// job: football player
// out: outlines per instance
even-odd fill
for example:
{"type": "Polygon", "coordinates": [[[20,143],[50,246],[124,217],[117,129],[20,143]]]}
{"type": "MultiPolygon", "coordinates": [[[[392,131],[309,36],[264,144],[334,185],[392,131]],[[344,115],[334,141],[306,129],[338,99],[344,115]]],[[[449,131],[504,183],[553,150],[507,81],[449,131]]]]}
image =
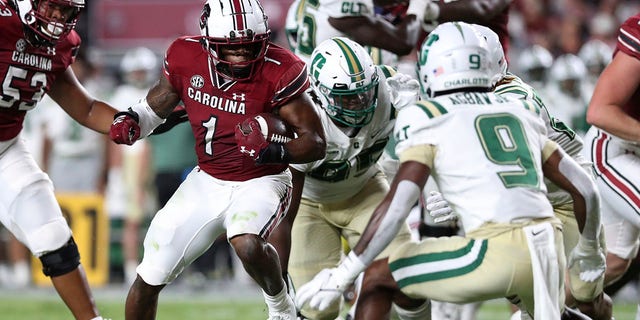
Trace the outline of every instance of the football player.
{"type": "Polygon", "coordinates": [[[594,183],[579,165],[547,138],[545,125],[538,115],[540,109],[537,104],[499,96],[491,92],[494,80],[493,65],[486,40],[471,25],[461,22],[440,24],[424,42],[419,55],[419,71],[422,86],[429,99],[399,110],[394,131],[401,166],[384,201],[378,206],[359,242],[337,268],[325,269],[297,292],[297,305],[325,309],[366,266],[376,271],[377,295],[361,292],[355,319],[384,319],[390,307],[382,298],[386,295],[413,299],[430,299],[459,303],[507,297],[534,319],[559,319],[564,299],[563,285],[565,260],[562,250],[562,227],[545,195],[543,177],[547,177],[571,193],[576,203],[575,212],[581,232],[579,243],[571,254],[569,264],[582,276],[604,271],[604,257],[598,245],[599,221],[599,199],[594,183]],[[420,242],[406,242],[386,259],[373,260],[393,238],[418,197],[430,175],[458,213],[467,235],[431,239],[420,242]]]}
{"type": "Polygon", "coordinates": [[[305,90],[309,87],[306,65],[289,51],[270,42],[267,18],[258,0],[208,0],[204,4],[200,20],[201,35],[181,37],[173,41],[166,52],[161,77],[142,100],[117,116],[111,127],[111,137],[117,143],[132,144],[140,137],[146,137],[182,100],[196,141],[195,150],[199,163],[189,174],[163,208],[154,217],[145,236],[143,259],[137,269],[138,276],[131,287],[126,302],[125,319],[154,319],[160,291],[208,248],[223,232],[249,274],[262,289],[270,319],[295,319],[297,312],[283,280],[277,252],[265,240],[286,213],[291,195],[291,175],[287,164],[313,161],[324,157],[326,147],[321,123],[305,90]],[[277,114],[295,130],[298,137],[284,144],[267,142],[253,116],[265,112],[277,114]]]}
{"type": "MultiPolygon", "coordinates": [[[[334,37],[323,42],[313,50],[309,72],[316,111],[320,114],[327,141],[327,156],[323,159],[304,164],[292,164],[291,169],[294,181],[293,198],[302,200],[292,202],[287,220],[292,223],[289,271],[295,288],[310,282],[315,274],[325,268],[335,267],[340,262],[342,251],[341,237],[352,247],[357,243],[376,205],[381,201],[388,190],[388,183],[376,162],[382,153],[394,126],[396,109],[414,102],[418,95],[419,83],[408,75],[398,74],[389,66],[376,66],[365,49],[354,41],[343,37],[334,37]]],[[[336,319],[340,311],[340,300],[321,312],[310,308],[302,308],[301,315],[309,319],[336,319]]],[[[379,258],[386,257],[401,243],[410,239],[408,229],[405,225],[385,252],[380,253],[379,258]]],[[[284,247],[279,251],[287,252],[288,248],[284,247]]]]}
{"type": "MultiPolygon", "coordinates": [[[[476,25],[474,26],[488,41],[492,55],[497,67],[495,74],[498,79],[494,91],[497,95],[536,102],[541,106],[540,116],[547,128],[547,135],[549,139],[555,142],[591,176],[590,163],[582,154],[583,144],[581,137],[568,126],[550,112],[534,88],[523,81],[515,75],[507,72],[507,63],[503,51],[495,33],[485,27],[476,25]]],[[[582,311],[594,319],[610,319],[612,311],[611,299],[603,291],[604,274],[600,274],[596,281],[586,283],[579,278],[572,278],[566,291],[566,305],[572,307],[576,306],[582,311]]],[[[547,187],[547,197],[551,203],[555,214],[563,223],[564,256],[569,258],[571,251],[578,244],[579,236],[579,228],[573,210],[573,200],[570,194],[545,177],[545,183],[547,187]]],[[[604,235],[602,232],[599,238],[601,250],[605,250],[604,235]]]]}
{"type": "MultiPolygon", "coordinates": [[[[519,99],[533,103],[537,103],[541,108],[540,116],[546,125],[548,138],[556,143],[590,174],[590,163],[581,154],[583,143],[581,138],[569,127],[558,119],[552,116],[535,89],[513,74],[507,72],[507,62],[497,34],[485,26],[474,25],[481,35],[487,39],[492,59],[494,63],[494,78],[497,82],[494,91],[497,95],[519,99]]],[[[605,274],[601,274],[598,281],[593,281],[588,284],[584,284],[582,289],[580,278],[574,280],[567,289],[566,305],[573,307],[576,303],[578,307],[594,319],[611,319],[611,307],[610,298],[602,293],[602,281],[605,274]],[[573,290],[579,301],[575,301],[573,290]]],[[[547,187],[547,196],[553,207],[556,217],[562,221],[563,227],[564,252],[567,258],[578,242],[579,234],[577,222],[573,213],[573,200],[570,194],[549,180],[545,178],[545,183],[547,187]]],[[[438,218],[443,221],[449,220],[443,217],[448,212],[440,210],[441,214],[438,218]]],[[[604,235],[600,234],[600,241],[602,241],[604,235]]]]}
{"type": "MultiPolygon", "coordinates": [[[[301,16],[297,18],[298,23],[297,38],[295,52],[302,60],[308,63],[315,47],[324,41],[333,37],[347,37],[364,46],[370,53],[375,64],[396,65],[398,56],[407,55],[413,51],[419,40],[421,29],[416,13],[405,15],[402,20],[394,24],[388,21],[382,15],[376,15],[374,5],[402,5],[407,1],[397,0],[381,0],[377,1],[365,0],[358,0],[347,2],[328,0],[321,0],[317,1],[302,1],[301,16]]],[[[422,1],[413,1],[417,3],[422,1]]]]}
{"type": "Polygon", "coordinates": [[[640,111],[639,105],[640,99],[640,14],[636,14],[625,21],[619,29],[616,47],[612,60],[600,76],[587,110],[587,122],[592,125],[586,135],[584,152],[588,160],[592,161],[597,184],[601,191],[603,219],[607,248],[607,267],[604,284],[613,283],[623,275],[638,252],[640,232],[640,111]]]}
{"type": "Polygon", "coordinates": [[[2,188],[2,207],[0,219],[4,226],[40,260],[43,266],[43,273],[50,278],[56,290],[75,318],[80,320],[101,319],[91,294],[72,233],[61,211],[54,195],[52,182],[36,163],[20,136],[26,112],[35,107],[46,93],[79,124],[106,134],[117,110],[91,96],[79,82],[70,66],[74,61],[82,40],[74,29],[85,4],[85,0],[0,0],[0,75],[3,80],[0,89],[0,127],[0,177],[2,188]]]}

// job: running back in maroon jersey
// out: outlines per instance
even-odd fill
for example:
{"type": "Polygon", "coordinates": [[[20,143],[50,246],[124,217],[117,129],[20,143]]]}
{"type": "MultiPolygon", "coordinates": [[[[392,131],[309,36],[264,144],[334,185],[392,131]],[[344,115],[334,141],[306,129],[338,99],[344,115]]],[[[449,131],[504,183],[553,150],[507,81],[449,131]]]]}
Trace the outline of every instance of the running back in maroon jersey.
{"type": "Polygon", "coordinates": [[[239,152],[234,137],[234,127],[250,115],[266,112],[272,112],[301,94],[309,87],[306,65],[290,52],[271,43],[264,61],[256,74],[249,81],[230,81],[219,76],[213,69],[214,67],[199,41],[199,37],[182,37],[173,42],[167,51],[163,68],[164,74],[179,94],[185,106],[196,140],[196,151],[200,168],[214,177],[225,180],[241,181],[265,175],[278,173],[286,169],[287,164],[256,165],[254,161],[239,152]]]}

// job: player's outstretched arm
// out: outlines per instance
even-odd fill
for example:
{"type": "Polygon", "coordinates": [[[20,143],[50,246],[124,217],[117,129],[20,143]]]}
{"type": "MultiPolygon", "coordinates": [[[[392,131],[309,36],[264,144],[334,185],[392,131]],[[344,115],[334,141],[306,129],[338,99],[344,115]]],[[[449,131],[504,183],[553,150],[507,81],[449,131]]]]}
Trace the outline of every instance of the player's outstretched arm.
{"type": "Polygon", "coordinates": [[[151,88],[145,98],[130,106],[127,110],[116,113],[109,132],[110,137],[115,143],[131,145],[141,137],[146,137],[156,128],[164,122],[174,109],[180,100],[179,95],[167,79],[161,76],[159,81],[151,88]]]}
{"type": "Polygon", "coordinates": [[[332,26],[347,35],[349,38],[362,45],[380,48],[394,53],[398,55],[407,55],[411,53],[419,39],[421,32],[421,26],[415,15],[408,15],[399,24],[395,25],[377,16],[365,16],[334,18],[330,17],[329,22],[332,26]]]}
{"type": "Polygon", "coordinates": [[[587,173],[570,157],[558,147],[546,160],[543,165],[545,176],[570,193],[574,202],[574,212],[581,234],[576,247],[571,250],[567,264],[569,271],[569,287],[574,298],[579,301],[590,302],[602,293],[604,281],[605,263],[605,249],[599,240],[600,226],[599,196],[595,184],[587,173]]]}
{"type": "MultiPolygon", "coordinates": [[[[459,0],[457,1],[447,1],[443,2],[437,1],[439,16],[435,19],[440,23],[455,21],[461,21],[483,25],[488,24],[495,16],[499,14],[509,6],[512,0],[459,0]]],[[[425,20],[429,17],[425,16],[425,20]]]]}
{"type": "Polygon", "coordinates": [[[103,101],[98,100],[89,94],[78,80],[75,75],[71,67],[69,67],[60,75],[52,85],[48,95],[57,103],[76,121],[82,125],[89,128],[102,133],[108,133],[109,129],[117,110],[103,101]]]}
{"type": "Polygon", "coordinates": [[[597,240],[600,229],[600,220],[599,197],[595,183],[579,164],[569,156],[560,148],[554,143],[549,141],[547,145],[552,144],[556,146],[555,150],[549,153],[543,165],[543,170],[546,177],[559,186],[571,194],[574,202],[574,212],[581,235],[589,240],[597,240]]]}

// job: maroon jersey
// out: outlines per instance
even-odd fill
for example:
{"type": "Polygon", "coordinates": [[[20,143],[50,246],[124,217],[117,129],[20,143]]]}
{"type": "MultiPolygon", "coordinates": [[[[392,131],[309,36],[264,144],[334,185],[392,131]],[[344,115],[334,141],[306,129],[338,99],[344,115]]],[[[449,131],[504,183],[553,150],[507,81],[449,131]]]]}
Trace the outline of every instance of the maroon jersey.
{"type": "Polygon", "coordinates": [[[195,148],[200,168],[214,177],[225,180],[242,181],[266,175],[279,173],[287,168],[287,164],[256,165],[253,160],[239,152],[234,136],[234,128],[247,117],[264,112],[271,112],[302,94],[309,86],[306,65],[289,51],[271,43],[265,57],[265,61],[249,81],[229,81],[217,75],[208,54],[204,50],[197,37],[182,37],[173,42],[166,53],[163,69],[166,77],[179,94],[185,106],[196,141],[195,148]]]}
{"type": "MultiPolygon", "coordinates": [[[[615,52],[613,53],[614,57],[620,51],[636,59],[640,60],[640,13],[626,20],[620,27],[615,52]]],[[[638,87],[627,103],[623,106],[623,110],[632,117],[640,121],[640,109],[638,105],[640,102],[640,89],[638,87]]]]}
{"type": "Polygon", "coordinates": [[[18,135],[22,128],[26,111],[33,109],[43,96],[51,87],[57,76],[65,70],[74,60],[81,42],[79,35],[74,31],[58,41],[55,47],[43,47],[37,48],[28,44],[23,33],[23,25],[15,11],[4,2],[0,2],[0,54],[0,95],[0,141],[6,141],[18,135]]]}

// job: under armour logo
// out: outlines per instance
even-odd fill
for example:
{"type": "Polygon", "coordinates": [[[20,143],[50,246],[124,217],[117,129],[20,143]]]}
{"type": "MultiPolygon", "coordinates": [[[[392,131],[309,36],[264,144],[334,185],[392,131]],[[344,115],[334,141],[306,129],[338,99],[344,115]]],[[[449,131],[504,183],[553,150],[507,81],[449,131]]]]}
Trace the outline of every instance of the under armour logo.
{"type": "Polygon", "coordinates": [[[244,101],[246,100],[245,95],[245,93],[237,94],[239,93],[233,93],[233,100],[239,100],[244,101]]]}
{"type": "Polygon", "coordinates": [[[56,48],[54,47],[47,47],[47,54],[50,55],[56,55],[56,48]]]}
{"type": "Polygon", "coordinates": [[[240,147],[240,152],[243,153],[247,154],[251,157],[255,157],[254,156],[256,152],[256,151],[252,149],[250,150],[246,149],[245,145],[240,147]]]}

